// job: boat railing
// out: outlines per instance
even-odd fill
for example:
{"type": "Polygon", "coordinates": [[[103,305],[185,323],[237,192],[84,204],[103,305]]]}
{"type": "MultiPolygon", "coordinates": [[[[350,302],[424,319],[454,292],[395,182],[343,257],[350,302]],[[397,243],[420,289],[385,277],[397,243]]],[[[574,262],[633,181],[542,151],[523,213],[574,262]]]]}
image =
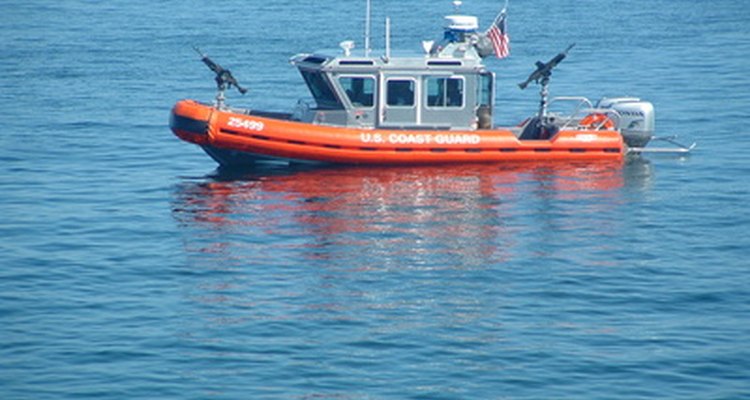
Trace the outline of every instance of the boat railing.
{"type": "Polygon", "coordinates": [[[575,128],[584,129],[583,127],[577,126],[585,116],[593,114],[602,114],[606,116],[594,126],[585,127],[585,129],[590,129],[598,130],[605,126],[608,120],[612,120],[616,127],[620,127],[621,116],[619,112],[611,108],[600,108],[594,107],[593,103],[586,97],[568,96],[554,97],[550,102],[551,105],[556,102],[576,102],[571,114],[558,116],[565,121],[561,128],[564,129],[573,127],[575,128]]]}
{"type": "Polygon", "coordinates": [[[575,114],[581,107],[585,105],[589,108],[594,108],[593,103],[589,99],[585,97],[569,96],[562,96],[558,97],[555,97],[550,100],[550,106],[556,102],[577,102],[573,114],[575,114]]]}

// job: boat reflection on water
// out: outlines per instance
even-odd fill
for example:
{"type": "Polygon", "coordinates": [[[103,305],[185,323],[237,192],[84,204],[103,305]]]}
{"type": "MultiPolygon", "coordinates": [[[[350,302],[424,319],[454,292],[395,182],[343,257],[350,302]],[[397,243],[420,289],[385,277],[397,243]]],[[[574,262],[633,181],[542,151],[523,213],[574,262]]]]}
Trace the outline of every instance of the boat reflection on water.
{"type": "Polygon", "coordinates": [[[190,251],[223,253],[230,261],[256,263],[273,262],[259,258],[257,251],[275,249],[279,256],[301,260],[324,260],[345,262],[356,268],[382,268],[390,266],[443,265],[450,268],[479,266],[511,259],[518,243],[534,235],[575,234],[577,229],[586,229],[589,236],[595,236],[597,230],[609,230],[608,223],[618,218],[610,215],[622,203],[623,188],[643,188],[650,176],[649,162],[639,159],[621,163],[480,165],[376,168],[360,167],[312,168],[271,166],[244,172],[217,170],[215,174],[197,180],[187,180],[178,186],[173,206],[174,217],[188,232],[190,251]]]}
{"type": "Polygon", "coordinates": [[[261,387],[283,380],[284,392],[272,392],[268,397],[287,397],[292,390],[300,398],[353,398],[350,393],[329,391],[366,381],[380,388],[392,383],[434,385],[436,395],[452,388],[423,377],[444,377],[448,370],[491,371],[498,365],[536,369],[536,355],[546,352],[549,341],[535,339],[541,331],[563,337],[616,330],[596,317],[571,322],[573,311],[561,313],[556,306],[565,292],[578,297],[597,273],[611,277],[611,268],[626,266],[619,252],[633,233],[625,217],[651,175],[647,162],[628,164],[565,164],[477,165],[406,168],[265,168],[247,172],[218,171],[211,176],[184,180],[173,193],[172,212],[185,247],[183,271],[175,283],[185,295],[176,312],[181,324],[177,334],[184,350],[182,373],[215,385],[214,393],[228,393],[249,383],[261,387]],[[389,370],[394,364],[400,367],[372,381],[372,370],[389,370]]]}

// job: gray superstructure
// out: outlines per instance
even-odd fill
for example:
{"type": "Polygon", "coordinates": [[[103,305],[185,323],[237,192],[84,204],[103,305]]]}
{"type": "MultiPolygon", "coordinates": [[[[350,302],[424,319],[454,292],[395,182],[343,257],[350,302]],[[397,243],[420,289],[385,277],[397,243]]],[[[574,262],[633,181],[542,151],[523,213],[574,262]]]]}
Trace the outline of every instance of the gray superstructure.
{"type": "Polygon", "coordinates": [[[314,99],[314,104],[300,103],[294,115],[303,122],[341,126],[372,128],[454,130],[491,129],[494,94],[494,74],[486,69],[482,62],[483,56],[488,56],[487,40],[477,29],[477,17],[459,15],[447,16],[443,40],[438,43],[424,42],[425,53],[406,57],[375,56],[351,55],[352,42],[342,42],[343,54],[302,54],[294,56],[291,61],[300,71],[314,99]]]}

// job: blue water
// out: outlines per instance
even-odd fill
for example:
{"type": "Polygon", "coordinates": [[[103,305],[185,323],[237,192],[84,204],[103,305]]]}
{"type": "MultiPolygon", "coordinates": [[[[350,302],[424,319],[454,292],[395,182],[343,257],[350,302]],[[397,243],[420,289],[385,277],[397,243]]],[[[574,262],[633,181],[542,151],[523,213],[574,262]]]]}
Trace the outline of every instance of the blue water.
{"type": "MultiPolygon", "coordinates": [[[[515,124],[535,111],[537,91],[517,89],[537,59],[548,59],[574,41],[577,45],[553,76],[552,95],[638,95],[656,104],[658,131],[700,143],[692,157],[650,156],[620,164],[536,164],[410,168],[260,168],[251,172],[222,171],[199,149],[173,137],[167,126],[169,109],[180,98],[212,99],[213,79],[190,47],[196,44],[233,72],[252,91],[244,97],[231,93],[231,104],[284,111],[307,94],[296,71],[286,61],[295,53],[335,47],[344,39],[363,40],[363,3],[338,1],[125,1],[7,1],[0,4],[0,104],[4,113],[0,150],[0,383],[1,399],[278,399],[484,399],[613,398],[750,399],[750,129],[750,8],[741,1],[685,2],[650,0],[610,3],[590,0],[510,2],[511,58],[487,62],[498,75],[498,123],[515,124]]],[[[419,50],[421,40],[439,37],[442,16],[451,12],[450,2],[374,0],[374,47],[382,49],[382,19],[393,17],[393,47],[419,50]]],[[[463,9],[489,23],[502,1],[468,0],[463,9]]]]}

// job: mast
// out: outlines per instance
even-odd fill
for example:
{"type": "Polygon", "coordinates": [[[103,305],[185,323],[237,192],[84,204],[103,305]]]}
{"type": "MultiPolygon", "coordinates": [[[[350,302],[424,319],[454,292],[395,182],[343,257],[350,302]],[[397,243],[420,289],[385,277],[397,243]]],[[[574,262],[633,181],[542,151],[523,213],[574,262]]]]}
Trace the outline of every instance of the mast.
{"type": "Polygon", "coordinates": [[[371,0],[366,0],[366,10],[365,33],[365,46],[364,44],[365,52],[365,57],[369,57],[371,50],[370,44],[371,26],[371,0]]]}
{"type": "Polygon", "coordinates": [[[386,59],[390,61],[391,53],[391,39],[390,35],[391,27],[391,21],[390,17],[386,17],[385,24],[385,31],[386,59]]]}

